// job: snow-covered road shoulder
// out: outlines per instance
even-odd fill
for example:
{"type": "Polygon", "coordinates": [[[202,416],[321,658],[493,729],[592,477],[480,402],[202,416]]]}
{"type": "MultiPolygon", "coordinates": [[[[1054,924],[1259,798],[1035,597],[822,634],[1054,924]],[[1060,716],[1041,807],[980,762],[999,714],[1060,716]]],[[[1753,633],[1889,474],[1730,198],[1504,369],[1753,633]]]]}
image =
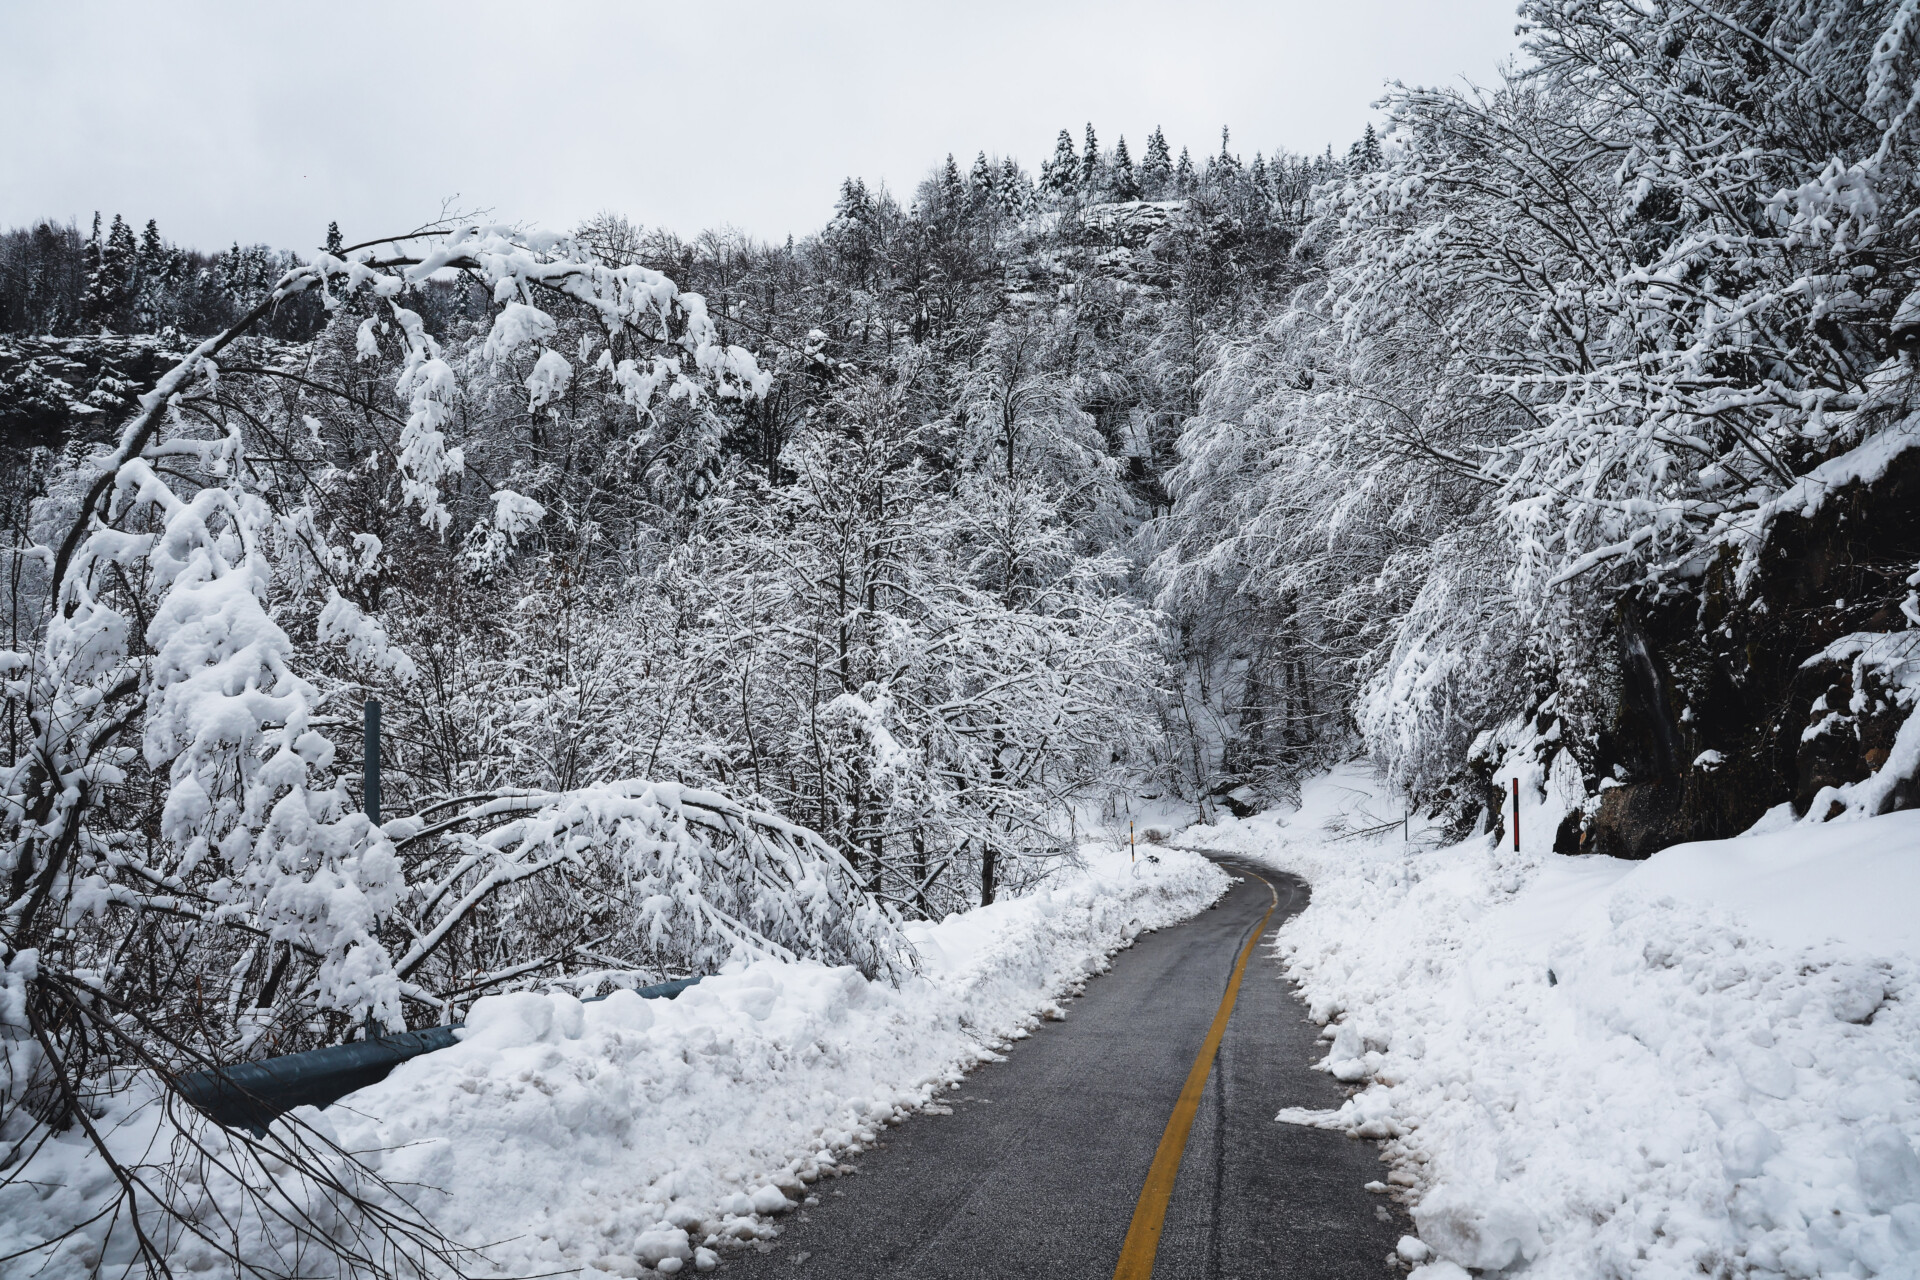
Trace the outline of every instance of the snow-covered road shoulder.
{"type": "Polygon", "coordinates": [[[1084,869],[1063,872],[1055,887],[908,929],[921,959],[921,974],[896,988],[843,968],[764,961],[707,980],[670,1002],[617,998],[584,1007],[564,996],[523,995],[482,1002],[475,1011],[476,1032],[455,1049],[418,1059],[325,1115],[346,1148],[390,1151],[381,1173],[398,1182],[441,1188],[445,1195],[424,1206],[441,1228],[466,1241],[517,1237],[489,1253],[520,1271],[582,1266],[627,1276],[644,1266],[713,1265],[713,1247],[772,1234],[771,1220],[826,1169],[875,1140],[877,1129],[929,1104],[966,1072],[1030,1030],[1142,932],[1180,922],[1224,893],[1228,877],[1200,857],[1174,851],[1134,865],[1112,851],[1089,851],[1084,869]]]}
{"type": "MultiPolygon", "coordinates": [[[[469,1271],[524,1275],[568,1271],[588,1278],[713,1268],[726,1248],[774,1234],[774,1219],[807,1194],[805,1187],[915,1109],[939,1109],[938,1095],[1049,1016],[1143,932],[1179,923],[1224,894],[1230,879],[1201,856],[1167,849],[1131,864],[1124,852],[1087,848],[1084,867],[1063,869],[1047,889],[909,929],[922,969],[897,987],[816,963],[755,962],[707,979],[670,1002],[622,994],[587,1004],[566,995],[525,993],[480,1000],[459,1045],[403,1063],[383,1082],[298,1118],[378,1169],[455,1242],[486,1247],[469,1271]]],[[[36,1155],[36,1175],[0,1198],[0,1257],[84,1220],[109,1183],[76,1135],[62,1135],[36,1155]],[[18,1189],[35,1183],[57,1189],[43,1198],[18,1189]]],[[[165,1146],[159,1109],[150,1105],[107,1120],[115,1146],[132,1152],[165,1146]]],[[[35,1274],[51,1279],[85,1275],[99,1253],[85,1229],[35,1274]]],[[[187,1239],[172,1247],[174,1270],[189,1273],[215,1260],[203,1242],[187,1239]]]]}
{"type": "Polygon", "coordinates": [[[1275,949],[1332,1041],[1323,1067],[1360,1090],[1341,1111],[1281,1116],[1381,1139],[1425,1243],[1439,1255],[1422,1273],[1431,1280],[1528,1264],[1529,1276],[1920,1276],[1920,812],[1676,847],[1643,862],[1514,854],[1484,837],[1443,849],[1330,834],[1326,819],[1379,805],[1363,772],[1349,769],[1307,787],[1301,810],[1194,830],[1182,839],[1244,854],[1307,878],[1313,902],[1278,933],[1275,949]]]}

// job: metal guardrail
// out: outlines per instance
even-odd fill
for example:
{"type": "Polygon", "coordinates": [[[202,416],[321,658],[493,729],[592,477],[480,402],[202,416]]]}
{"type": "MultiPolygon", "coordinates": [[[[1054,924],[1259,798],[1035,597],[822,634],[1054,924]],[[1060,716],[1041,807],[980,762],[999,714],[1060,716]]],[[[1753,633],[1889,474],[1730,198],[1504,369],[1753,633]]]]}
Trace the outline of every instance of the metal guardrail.
{"type": "MultiPolygon", "coordinates": [[[[352,1092],[383,1080],[400,1062],[457,1044],[456,1031],[463,1023],[378,1036],[366,1040],[267,1059],[192,1072],[175,1079],[176,1088],[187,1101],[223,1126],[247,1128],[264,1137],[265,1125],[280,1115],[299,1106],[325,1107],[352,1092]]],[[[633,989],[642,998],[673,998],[701,980],[694,977],[633,989]]],[[[606,999],[605,995],[589,998],[584,1004],[606,999]]]]}

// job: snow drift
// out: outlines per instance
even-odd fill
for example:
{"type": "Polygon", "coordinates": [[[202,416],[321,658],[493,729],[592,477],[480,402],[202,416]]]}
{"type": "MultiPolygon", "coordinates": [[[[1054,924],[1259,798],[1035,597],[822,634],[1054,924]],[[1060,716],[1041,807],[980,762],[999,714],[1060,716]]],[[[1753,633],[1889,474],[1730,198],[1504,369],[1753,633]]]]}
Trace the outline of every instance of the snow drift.
{"type": "MultiPolygon", "coordinates": [[[[893,986],[845,966],[766,960],[731,967],[671,1001],[645,1001],[626,992],[587,1005],[567,994],[518,993],[478,1001],[459,1045],[404,1063],[385,1080],[323,1111],[304,1109],[294,1117],[359,1157],[456,1241],[485,1250],[474,1271],[520,1274],[573,1270],[586,1277],[713,1268],[725,1247],[773,1235],[775,1218],[805,1194],[805,1186],[875,1140],[877,1130],[921,1108],[1031,1027],[1143,931],[1175,923],[1210,904],[1227,888],[1227,875],[1194,854],[1168,850],[1131,865],[1123,851],[1091,850],[1084,865],[1031,895],[909,927],[922,970],[893,986]]],[[[0,1198],[0,1257],[85,1220],[111,1189],[77,1135],[59,1135],[32,1158],[42,1166],[0,1198]]],[[[43,1280],[84,1276],[132,1259],[132,1240],[96,1222],[32,1263],[43,1280]]],[[[158,1107],[129,1105],[107,1120],[115,1148],[131,1157],[171,1145],[158,1107]]],[[[184,1238],[170,1252],[176,1270],[192,1271],[216,1260],[203,1243],[184,1238]]],[[[293,1245],[259,1225],[251,1253],[291,1258],[293,1245]]],[[[207,1178],[205,1210],[214,1213],[224,1201],[217,1177],[207,1178]]],[[[306,1266],[338,1267],[338,1258],[309,1247],[306,1266]]]]}
{"type": "Polygon", "coordinates": [[[1307,876],[1313,904],[1279,933],[1276,948],[1333,1043],[1323,1067],[1358,1090],[1338,1112],[1284,1112],[1280,1118],[1385,1140],[1394,1186],[1408,1199],[1423,1241],[1439,1256],[1422,1275],[1443,1280],[1463,1267],[1544,1277],[1920,1276],[1920,811],[1671,848],[1644,862],[1515,853],[1484,836],[1440,850],[1391,841],[1333,840],[1324,824],[1369,804],[1372,783],[1353,769],[1309,785],[1300,811],[1220,824],[1202,837],[1307,876]]]}

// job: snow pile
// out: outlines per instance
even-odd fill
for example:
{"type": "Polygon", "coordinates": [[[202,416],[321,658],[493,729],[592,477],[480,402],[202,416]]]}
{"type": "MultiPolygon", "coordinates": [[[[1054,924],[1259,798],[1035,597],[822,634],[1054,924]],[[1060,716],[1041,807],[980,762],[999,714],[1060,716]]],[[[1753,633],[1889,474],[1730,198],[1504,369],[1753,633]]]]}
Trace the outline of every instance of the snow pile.
{"type": "Polygon", "coordinates": [[[1439,851],[1384,837],[1335,839],[1325,823],[1363,828],[1384,809],[1363,773],[1346,771],[1308,786],[1301,809],[1192,833],[1307,876],[1313,904],[1279,933],[1276,947],[1332,1042],[1324,1067],[1359,1090],[1338,1112],[1286,1112],[1279,1118],[1381,1139],[1421,1235],[1400,1256],[1417,1263],[1431,1246],[1427,1280],[1516,1267],[1538,1277],[1920,1276],[1920,811],[1675,847],[1641,863],[1514,852],[1485,836],[1439,851]]]}
{"type": "MultiPolygon", "coordinates": [[[[937,1095],[1047,1016],[1141,932],[1175,923],[1211,904],[1230,883],[1224,873],[1195,854],[1168,850],[1132,865],[1123,851],[1086,849],[1086,864],[1030,895],[909,928],[922,968],[896,987],[843,967],[769,960],[735,966],[666,1002],[620,993],[586,1004],[566,994],[521,993],[484,999],[473,1007],[461,1044],[406,1062],[381,1083],[300,1118],[400,1187],[417,1190],[416,1205],[455,1241],[486,1247],[486,1265],[509,1275],[572,1271],[587,1277],[712,1268],[726,1246],[765,1237],[810,1182],[874,1140],[878,1129],[923,1106],[938,1110],[937,1095]]],[[[108,1193],[74,1135],[48,1143],[36,1181],[61,1188],[43,1199],[16,1187],[0,1198],[0,1257],[88,1216],[91,1199],[108,1193]]],[[[154,1106],[123,1117],[113,1142],[129,1151],[165,1145],[154,1106]]],[[[84,1276],[102,1249],[85,1231],[38,1276],[84,1276]]],[[[192,1271],[216,1260],[192,1240],[173,1250],[174,1269],[192,1271]]]]}

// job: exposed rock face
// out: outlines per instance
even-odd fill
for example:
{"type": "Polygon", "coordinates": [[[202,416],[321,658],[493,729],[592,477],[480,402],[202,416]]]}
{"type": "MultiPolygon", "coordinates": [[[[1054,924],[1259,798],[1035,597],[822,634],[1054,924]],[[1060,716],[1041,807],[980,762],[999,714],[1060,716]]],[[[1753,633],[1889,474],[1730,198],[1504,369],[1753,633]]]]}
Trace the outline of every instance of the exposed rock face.
{"type": "Polygon", "coordinates": [[[1160,201],[1137,201],[1096,204],[1081,210],[1078,216],[1081,227],[1088,233],[1117,245],[1140,247],[1149,243],[1154,236],[1168,228],[1188,205],[1184,200],[1160,201]]]}
{"type": "Polygon", "coordinates": [[[172,335],[103,335],[66,338],[0,335],[0,440],[16,448],[39,446],[56,448],[69,438],[104,440],[132,410],[137,399],[192,346],[193,341],[172,335]]]}
{"type": "MultiPolygon", "coordinates": [[[[1822,788],[1860,781],[1881,765],[1906,714],[1874,666],[1853,659],[1860,644],[1834,644],[1858,633],[1897,633],[1908,627],[1899,607],[1920,557],[1920,449],[1909,449],[1874,485],[1855,484],[1828,495],[1815,513],[1778,517],[1757,574],[1744,593],[1735,588],[1736,555],[1726,552],[1697,580],[1661,590],[1642,588],[1619,602],[1612,614],[1611,714],[1602,723],[1593,770],[1605,789],[1584,830],[1562,831],[1562,848],[1638,858],[1674,843],[1735,835],[1784,800],[1803,814],[1822,788]]],[[[1892,808],[1920,803],[1912,782],[1895,791],[1892,808]]]]}

